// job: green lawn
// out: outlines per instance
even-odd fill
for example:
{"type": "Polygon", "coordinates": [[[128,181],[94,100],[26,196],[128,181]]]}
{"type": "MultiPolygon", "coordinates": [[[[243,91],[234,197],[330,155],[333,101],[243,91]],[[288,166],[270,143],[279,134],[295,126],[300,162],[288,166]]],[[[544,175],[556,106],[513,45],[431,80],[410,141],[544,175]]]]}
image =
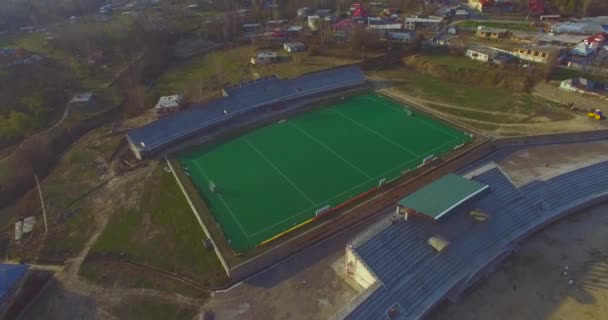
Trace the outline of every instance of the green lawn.
{"type": "Polygon", "coordinates": [[[413,170],[429,155],[437,156],[452,150],[454,146],[465,143],[470,137],[459,131],[418,114],[407,115],[401,105],[374,94],[364,94],[328,105],[324,108],[284,121],[271,125],[216,146],[199,148],[182,154],[180,159],[199,191],[206,200],[213,214],[235,251],[242,252],[315,217],[317,210],[327,207],[333,207],[378,186],[381,179],[389,181],[399,177],[406,170],[413,170]],[[210,181],[216,185],[216,193],[210,190],[210,181]]]}
{"type": "Polygon", "coordinates": [[[214,94],[218,94],[220,88],[227,84],[235,84],[240,82],[252,80],[255,76],[266,76],[274,74],[282,78],[291,78],[299,76],[305,73],[326,69],[356,62],[356,60],[319,56],[310,57],[305,53],[289,54],[280,50],[275,50],[287,59],[284,63],[262,66],[254,66],[250,64],[250,57],[256,53],[255,46],[241,46],[196,57],[181,63],[170,68],[160,76],[152,90],[148,94],[160,96],[181,93],[194,100],[202,100],[214,94]]]}
{"type": "Polygon", "coordinates": [[[465,21],[461,23],[460,22],[459,27],[463,28],[472,29],[477,29],[478,26],[482,26],[494,28],[501,28],[508,29],[511,31],[538,31],[538,28],[534,27],[530,22],[512,23],[504,22],[498,22],[476,21],[465,21]]]}
{"type": "Polygon", "coordinates": [[[122,212],[116,212],[112,215],[106,228],[90,252],[90,256],[109,256],[119,260],[124,259],[153,267],[184,276],[198,282],[202,285],[219,285],[227,281],[226,276],[215,253],[204,248],[203,243],[205,237],[202,230],[173,177],[172,173],[167,173],[162,168],[166,165],[162,162],[147,181],[142,195],[136,208],[122,212]]]}
{"type": "Polygon", "coordinates": [[[488,87],[483,87],[460,83],[447,81],[436,77],[417,73],[407,69],[401,68],[396,69],[371,72],[371,76],[380,76],[384,78],[396,81],[396,88],[407,93],[408,95],[417,96],[430,100],[453,104],[459,106],[487,111],[512,112],[530,115],[547,104],[547,102],[532,95],[527,93],[515,93],[507,89],[488,87]]]}
{"type": "Polygon", "coordinates": [[[249,70],[249,58],[253,53],[253,47],[249,46],[243,46],[237,48],[208,54],[196,57],[168,69],[164,74],[160,76],[151,92],[158,95],[168,95],[177,93],[181,93],[191,97],[202,98],[199,93],[203,90],[203,95],[213,91],[217,91],[226,83],[236,83],[242,81],[251,79],[251,73],[249,70]]]}
{"type": "Polygon", "coordinates": [[[484,70],[492,67],[491,64],[475,61],[463,55],[449,54],[451,53],[441,50],[429,50],[431,51],[426,51],[419,56],[426,59],[431,63],[436,65],[440,65],[450,70],[456,71],[459,69],[464,68],[474,70],[484,70]]]}

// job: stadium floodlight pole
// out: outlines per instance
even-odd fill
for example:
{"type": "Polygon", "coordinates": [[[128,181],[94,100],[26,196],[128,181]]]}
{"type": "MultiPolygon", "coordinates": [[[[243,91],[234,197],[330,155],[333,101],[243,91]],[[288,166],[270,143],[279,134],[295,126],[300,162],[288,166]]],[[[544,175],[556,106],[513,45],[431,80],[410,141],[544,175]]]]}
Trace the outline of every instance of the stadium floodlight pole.
{"type": "Polygon", "coordinates": [[[46,213],[44,201],[40,184],[37,176],[34,172],[34,175],[37,185],[39,195],[41,203],[41,205],[43,216],[43,220],[45,229],[45,233],[48,233],[48,229],[46,213]]]}

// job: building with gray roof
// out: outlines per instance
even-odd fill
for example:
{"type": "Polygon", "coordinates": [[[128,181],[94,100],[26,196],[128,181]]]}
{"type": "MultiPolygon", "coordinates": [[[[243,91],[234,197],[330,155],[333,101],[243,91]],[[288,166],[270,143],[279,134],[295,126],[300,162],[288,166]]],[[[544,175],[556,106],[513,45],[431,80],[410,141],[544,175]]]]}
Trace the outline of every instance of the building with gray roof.
{"type": "Polygon", "coordinates": [[[467,170],[462,176],[488,186],[490,190],[455,208],[440,220],[427,219],[413,215],[401,214],[397,211],[369,228],[349,243],[346,249],[346,264],[347,276],[366,289],[339,313],[335,315],[335,319],[419,319],[426,315],[442,301],[456,299],[481,277],[493,271],[497,264],[509,255],[520,241],[536,231],[566,215],[608,198],[608,160],[545,180],[532,182],[518,188],[501,168],[492,162],[467,170]],[[444,247],[436,248],[430,239],[444,239],[444,247]]]}
{"type": "Polygon", "coordinates": [[[343,90],[365,86],[367,82],[361,70],[357,67],[344,67],[307,74],[293,79],[281,80],[276,77],[269,77],[235,86],[228,87],[223,90],[224,97],[202,104],[195,105],[182,112],[172,114],[139,128],[127,132],[127,139],[130,147],[136,157],[140,159],[161,153],[168,148],[200,134],[234,121],[247,117],[255,117],[263,113],[265,108],[270,108],[277,105],[286,105],[343,90]]]}

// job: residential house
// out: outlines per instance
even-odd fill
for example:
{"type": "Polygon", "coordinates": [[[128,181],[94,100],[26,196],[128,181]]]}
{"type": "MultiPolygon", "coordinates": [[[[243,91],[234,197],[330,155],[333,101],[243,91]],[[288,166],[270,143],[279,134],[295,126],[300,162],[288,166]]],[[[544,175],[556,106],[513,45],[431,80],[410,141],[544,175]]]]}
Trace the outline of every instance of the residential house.
{"type": "Polygon", "coordinates": [[[161,97],[154,108],[154,110],[158,118],[159,117],[163,116],[180,111],[183,105],[183,98],[181,94],[176,94],[174,95],[161,97]]]}
{"type": "Polygon", "coordinates": [[[368,26],[369,31],[370,30],[387,31],[399,31],[403,30],[403,24],[399,23],[387,23],[385,24],[373,24],[368,26]]]}
{"type": "Polygon", "coordinates": [[[289,26],[287,30],[288,35],[291,36],[297,36],[302,32],[303,28],[303,26],[289,26]]]}
{"type": "Polygon", "coordinates": [[[404,28],[407,30],[420,30],[439,31],[443,22],[444,22],[444,17],[432,17],[424,18],[413,16],[414,17],[409,17],[404,20],[404,28]]]}
{"type": "MultiPolygon", "coordinates": [[[[481,12],[488,11],[488,9],[497,8],[501,8],[510,7],[512,4],[512,0],[468,0],[469,7],[473,9],[481,12]]],[[[530,0],[533,1],[535,0],[530,0]]]]}
{"type": "Polygon", "coordinates": [[[255,57],[251,57],[251,64],[256,65],[264,65],[268,64],[277,63],[279,58],[277,53],[275,52],[258,52],[255,57]]]}
{"type": "Polygon", "coordinates": [[[581,35],[558,34],[544,33],[537,42],[540,44],[546,45],[569,46],[574,46],[584,41],[588,37],[581,35]]]}
{"type": "Polygon", "coordinates": [[[485,62],[489,62],[493,60],[494,56],[496,56],[496,51],[486,47],[474,47],[467,49],[467,50],[465,55],[471,59],[478,61],[485,62]]]}
{"type": "Polygon", "coordinates": [[[537,32],[521,31],[514,31],[510,33],[510,37],[509,38],[514,41],[522,42],[523,43],[538,44],[544,33],[537,32]]]}
{"type": "Polygon", "coordinates": [[[283,44],[284,50],[290,53],[297,52],[301,52],[306,50],[306,46],[304,43],[300,42],[288,42],[283,44]]]}
{"type": "Polygon", "coordinates": [[[242,29],[245,34],[255,34],[260,32],[262,27],[261,24],[257,23],[252,23],[248,24],[244,24],[242,25],[242,29]]]}
{"type": "Polygon", "coordinates": [[[390,41],[407,43],[411,42],[415,39],[415,35],[416,36],[414,32],[395,32],[389,31],[384,34],[383,39],[390,41]]]}
{"type": "Polygon", "coordinates": [[[591,80],[584,78],[573,78],[571,79],[563,80],[560,84],[560,88],[566,90],[586,94],[591,94],[601,98],[608,99],[608,83],[602,83],[591,80]]]}
{"type": "Polygon", "coordinates": [[[601,32],[608,32],[608,27],[605,26],[608,25],[608,17],[586,17],[581,19],[576,22],[568,22],[556,23],[550,28],[550,32],[558,34],[579,34],[586,35],[601,32]]]}
{"type": "Polygon", "coordinates": [[[299,8],[297,11],[297,16],[301,18],[306,18],[313,13],[312,9],[308,7],[302,7],[304,8],[299,8]]]}
{"type": "Polygon", "coordinates": [[[75,95],[72,98],[69,102],[69,106],[72,111],[87,111],[91,109],[91,108],[95,106],[95,100],[92,92],[86,92],[75,95]]]}
{"type": "Polygon", "coordinates": [[[494,28],[482,26],[479,26],[476,33],[476,36],[487,39],[501,39],[505,38],[509,35],[509,31],[507,29],[499,28],[494,28]]]}
{"type": "Polygon", "coordinates": [[[439,46],[448,46],[450,41],[459,38],[458,35],[448,34],[450,33],[448,33],[443,32],[438,34],[432,38],[431,39],[432,44],[439,46]]]}
{"type": "Polygon", "coordinates": [[[598,46],[597,43],[592,43],[590,46],[586,45],[583,41],[576,46],[568,52],[570,55],[583,57],[587,57],[594,54],[598,50],[598,46]]]}
{"type": "Polygon", "coordinates": [[[530,46],[517,47],[512,50],[513,55],[514,55],[520,59],[533,62],[540,63],[547,63],[552,56],[556,58],[559,55],[563,52],[564,48],[560,46],[546,45],[540,45],[536,46],[532,45],[530,46]]]}
{"type": "Polygon", "coordinates": [[[457,19],[468,19],[469,17],[469,12],[467,10],[459,9],[455,11],[454,17],[457,19]]]}

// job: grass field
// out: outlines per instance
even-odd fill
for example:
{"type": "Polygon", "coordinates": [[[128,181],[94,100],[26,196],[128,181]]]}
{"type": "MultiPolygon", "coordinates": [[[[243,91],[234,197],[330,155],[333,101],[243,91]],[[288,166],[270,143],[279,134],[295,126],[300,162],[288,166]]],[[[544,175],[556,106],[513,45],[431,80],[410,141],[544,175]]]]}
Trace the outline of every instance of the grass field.
{"type": "Polygon", "coordinates": [[[221,144],[189,151],[179,156],[181,162],[209,206],[215,218],[235,251],[242,252],[315,217],[316,211],[327,206],[333,207],[378,186],[381,179],[394,180],[405,171],[414,169],[422,163],[425,157],[442,154],[469,140],[470,136],[419,114],[408,115],[402,106],[387,99],[373,94],[364,94],[328,105],[323,108],[266,127],[221,144]],[[209,180],[216,184],[216,193],[209,189],[209,180]]]}
{"type": "Polygon", "coordinates": [[[490,28],[501,28],[508,29],[512,31],[538,31],[539,28],[535,27],[529,22],[514,23],[504,22],[499,22],[477,21],[466,21],[459,24],[461,28],[473,29],[477,29],[478,26],[482,26],[490,28]]]}
{"type": "MultiPolygon", "coordinates": [[[[124,259],[184,276],[197,282],[204,286],[218,286],[226,281],[225,274],[215,253],[204,248],[202,241],[205,237],[183,195],[180,191],[171,173],[164,172],[161,164],[155,170],[145,186],[142,197],[137,207],[125,212],[114,212],[107,226],[91,250],[90,254],[112,257],[118,261],[124,259]]],[[[83,274],[93,280],[104,278],[109,279],[113,278],[122,279],[121,286],[153,287],[156,285],[145,282],[149,280],[157,281],[157,276],[142,277],[142,279],[131,276],[124,280],[122,276],[123,271],[104,274],[107,270],[92,262],[93,268],[85,268],[83,274]]]]}
{"type": "MultiPolygon", "coordinates": [[[[410,95],[434,101],[452,104],[482,111],[488,111],[509,112],[528,115],[531,115],[548,104],[550,103],[529,93],[517,93],[507,89],[501,88],[475,86],[464,83],[452,82],[436,77],[424,74],[417,73],[407,69],[401,68],[396,68],[392,70],[375,71],[368,73],[368,76],[389,79],[396,82],[395,89],[405,92],[410,95]]],[[[502,123],[506,122],[503,116],[497,116],[492,119],[479,119],[473,115],[472,119],[485,120],[489,120],[498,123],[502,123]]]]}

